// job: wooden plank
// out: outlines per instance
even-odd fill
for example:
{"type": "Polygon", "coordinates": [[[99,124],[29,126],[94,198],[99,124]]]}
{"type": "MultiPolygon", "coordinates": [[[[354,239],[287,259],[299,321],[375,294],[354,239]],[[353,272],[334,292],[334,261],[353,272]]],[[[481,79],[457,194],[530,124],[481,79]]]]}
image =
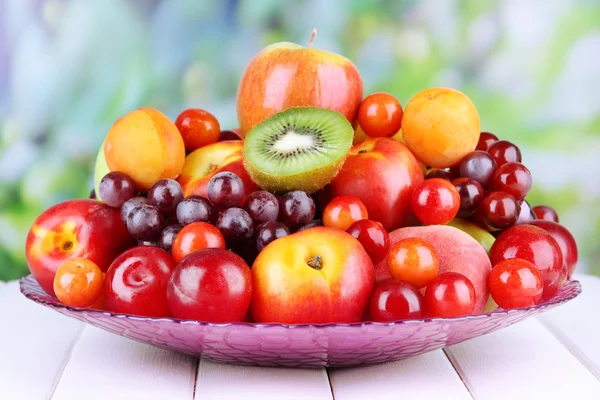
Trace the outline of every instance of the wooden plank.
{"type": "Polygon", "coordinates": [[[600,399],[600,382],[536,319],[529,319],[497,332],[446,348],[446,352],[475,399],[513,399],[517,398],[530,399],[536,398],[545,399],[600,399]]]}
{"type": "Polygon", "coordinates": [[[542,322],[596,377],[600,380],[600,341],[598,333],[600,329],[600,281],[598,277],[582,275],[574,277],[582,283],[582,294],[574,300],[538,317],[542,322]]]}
{"type": "Polygon", "coordinates": [[[233,399],[256,400],[279,400],[283,399],[290,400],[308,399],[321,400],[331,400],[332,396],[326,370],[322,368],[314,369],[301,369],[270,367],[239,366],[217,363],[202,359],[199,364],[195,400],[228,400],[233,399]]]}
{"type": "Polygon", "coordinates": [[[89,400],[119,400],[142,399],[146,400],[193,399],[194,384],[197,360],[183,355],[136,342],[96,328],[87,326],[75,348],[52,398],[54,400],[84,399],[89,400]]]}
{"type": "Polygon", "coordinates": [[[361,367],[344,369],[330,369],[329,374],[335,400],[394,399],[410,399],[414,398],[425,399],[441,398],[450,399],[471,399],[472,397],[442,350],[438,350],[400,361],[361,367]]]}
{"type": "Polygon", "coordinates": [[[77,321],[58,314],[25,298],[19,291],[18,282],[14,281],[5,284],[0,289],[0,398],[15,400],[45,399],[49,398],[57,383],[70,354],[71,350],[79,335],[83,325],[77,321]]]}

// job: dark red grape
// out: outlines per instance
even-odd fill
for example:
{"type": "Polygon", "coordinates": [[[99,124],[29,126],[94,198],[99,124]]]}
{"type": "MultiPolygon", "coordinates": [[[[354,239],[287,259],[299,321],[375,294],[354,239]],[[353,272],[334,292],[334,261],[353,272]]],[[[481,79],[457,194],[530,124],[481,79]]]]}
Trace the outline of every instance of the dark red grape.
{"type": "Polygon", "coordinates": [[[126,175],[120,172],[108,172],[102,179],[99,185],[99,191],[100,199],[106,204],[112,207],[117,208],[121,207],[125,202],[136,195],[136,190],[134,181],[126,175]]]}
{"type": "Polygon", "coordinates": [[[174,225],[169,225],[162,231],[159,239],[158,244],[161,248],[169,252],[171,252],[174,239],[184,226],[180,224],[176,224],[174,225]]]}
{"type": "Polygon", "coordinates": [[[127,201],[121,206],[121,210],[120,215],[121,219],[126,226],[127,223],[127,218],[132,209],[140,205],[144,204],[148,204],[147,198],[139,196],[137,196],[132,198],[127,201]]]}
{"type": "Polygon", "coordinates": [[[460,176],[473,179],[480,183],[484,188],[488,186],[493,176],[496,169],[496,164],[493,158],[487,153],[483,151],[477,150],[466,155],[459,165],[459,170],[460,176]]]}
{"type": "Polygon", "coordinates": [[[492,192],[484,199],[480,206],[484,221],[490,228],[497,229],[506,229],[513,225],[517,222],[520,212],[520,204],[514,196],[504,192],[492,192]]]}
{"type": "Polygon", "coordinates": [[[544,205],[540,205],[533,207],[532,211],[538,219],[542,220],[546,220],[555,222],[559,223],[559,218],[557,213],[552,207],[544,205]]]}
{"type": "Polygon", "coordinates": [[[96,193],[95,189],[92,189],[88,197],[90,199],[96,200],[94,199],[98,198],[96,197],[96,193]]]}
{"type": "Polygon", "coordinates": [[[242,140],[241,136],[234,131],[230,130],[221,130],[220,133],[218,141],[220,142],[223,141],[238,140],[242,140]]]}
{"type": "Polygon", "coordinates": [[[515,145],[508,141],[502,140],[494,143],[489,147],[487,151],[494,159],[496,163],[497,167],[499,167],[509,162],[516,162],[520,163],[522,161],[520,149],[515,145]]]}
{"type": "Polygon", "coordinates": [[[279,203],[276,196],[269,192],[265,191],[256,191],[249,195],[246,201],[245,208],[253,220],[257,223],[261,223],[269,221],[274,221],[278,218],[279,212],[279,203]]]}
{"type": "Polygon", "coordinates": [[[457,178],[452,181],[458,192],[460,197],[460,206],[458,214],[459,217],[466,218],[472,216],[475,212],[478,206],[484,197],[484,190],[480,184],[480,183],[475,180],[468,178],[457,178]]]}
{"type": "Polygon", "coordinates": [[[315,214],[315,204],[313,199],[303,191],[297,190],[286,193],[281,199],[280,204],[279,217],[285,225],[294,228],[306,224],[312,220],[315,214]]]}
{"type": "Polygon", "coordinates": [[[158,242],[152,241],[138,241],[138,246],[149,246],[158,247],[158,242]]]}
{"type": "Polygon", "coordinates": [[[127,219],[127,228],[131,236],[140,241],[157,241],[164,227],[164,219],[157,207],[147,204],[143,204],[135,207],[129,212],[127,219]]]}
{"type": "Polygon", "coordinates": [[[268,221],[258,226],[256,232],[256,247],[259,252],[270,243],[275,240],[279,238],[284,237],[290,234],[290,231],[283,223],[275,221],[268,221]]]}
{"type": "Polygon", "coordinates": [[[243,209],[236,207],[232,207],[222,212],[219,216],[216,222],[216,227],[220,230],[227,242],[233,242],[251,238],[254,232],[254,224],[249,214],[243,209]]]}
{"type": "Polygon", "coordinates": [[[524,224],[528,223],[537,219],[536,216],[531,208],[529,204],[525,199],[521,203],[521,208],[519,216],[517,221],[516,224],[524,224]]]}
{"type": "Polygon", "coordinates": [[[184,199],[183,191],[179,183],[172,179],[161,179],[152,186],[147,195],[149,203],[155,205],[159,210],[165,214],[170,214],[176,211],[177,205],[184,199]]]}
{"type": "Polygon", "coordinates": [[[492,144],[498,141],[498,137],[494,134],[489,132],[482,132],[481,131],[480,136],[478,143],[476,147],[476,150],[487,151],[492,144]]]}
{"type": "Polygon", "coordinates": [[[520,200],[524,198],[532,187],[532,179],[530,171],[521,163],[510,162],[503,165],[497,169],[492,180],[491,186],[493,191],[503,191],[512,195],[518,200],[520,200]]]}
{"type": "Polygon", "coordinates": [[[313,220],[297,229],[296,232],[298,232],[314,227],[323,226],[323,224],[322,220],[318,219],[314,220],[313,220]]]}
{"type": "Polygon", "coordinates": [[[216,216],[216,210],[210,201],[203,197],[194,195],[183,200],[177,205],[176,212],[177,221],[182,225],[187,225],[196,222],[211,222],[216,216]]]}
{"type": "Polygon", "coordinates": [[[442,169],[432,168],[427,171],[427,173],[424,179],[439,178],[444,179],[450,181],[452,180],[453,176],[452,172],[448,169],[442,169]]]}
{"type": "Polygon", "coordinates": [[[240,205],[244,199],[244,183],[237,175],[231,172],[220,172],[211,178],[208,184],[207,192],[209,200],[218,207],[227,208],[240,205]]]}

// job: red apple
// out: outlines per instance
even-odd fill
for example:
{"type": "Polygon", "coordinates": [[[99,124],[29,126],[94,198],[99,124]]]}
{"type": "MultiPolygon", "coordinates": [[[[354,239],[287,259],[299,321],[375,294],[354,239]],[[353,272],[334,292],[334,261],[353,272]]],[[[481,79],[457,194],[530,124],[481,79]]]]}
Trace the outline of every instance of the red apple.
{"type": "Polygon", "coordinates": [[[263,120],[276,113],[295,106],[310,106],[330,109],[342,113],[352,124],[356,120],[357,112],[363,93],[363,82],[358,70],[352,62],[341,55],[288,42],[282,42],[267,46],[251,60],[240,81],[237,94],[237,110],[242,136],[263,120]]]}
{"type": "MultiPolygon", "coordinates": [[[[401,143],[390,138],[371,138],[361,142],[352,148],[341,170],[328,186],[322,199],[326,202],[338,196],[345,195],[354,195],[361,199],[367,208],[369,219],[379,221],[389,232],[405,225],[411,213],[410,203],[413,189],[424,180],[423,172],[416,159],[407,147],[401,143]]],[[[327,205],[322,203],[323,208],[327,205]]]]}
{"type": "Polygon", "coordinates": [[[66,260],[75,257],[87,258],[99,266],[102,271],[106,271],[115,257],[125,250],[135,245],[120,217],[120,211],[98,201],[85,199],[66,201],[53,206],[42,213],[35,221],[28,234],[26,242],[26,257],[31,272],[42,288],[49,294],[54,295],[53,283],[57,268],[66,260]]]}
{"type": "Polygon", "coordinates": [[[530,262],[536,266],[541,273],[544,284],[544,290],[542,295],[542,299],[549,299],[558,291],[566,279],[567,275],[567,269],[564,263],[560,246],[550,233],[539,227],[528,224],[523,224],[514,226],[506,230],[499,235],[490,250],[489,255],[492,266],[506,259],[520,258],[530,262]]]}
{"type": "Polygon", "coordinates": [[[563,262],[565,263],[568,273],[568,278],[570,279],[575,269],[578,258],[578,251],[576,241],[570,232],[562,225],[556,222],[548,220],[543,220],[530,221],[529,224],[542,228],[550,234],[557,242],[561,249],[563,257],[563,262]]]}
{"type": "Polygon", "coordinates": [[[253,285],[253,297],[251,305],[251,311],[255,321],[260,323],[275,322],[292,324],[305,323],[348,323],[361,321],[374,288],[375,278],[373,263],[360,243],[353,237],[340,229],[325,227],[314,227],[273,241],[260,252],[252,267],[253,285]]]}
{"type": "Polygon", "coordinates": [[[218,173],[227,171],[234,173],[240,177],[244,183],[245,197],[258,190],[258,186],[252,181],[243,166],[243,141],[225,141],[212,144],[199,148],[187,156],[185,162],[182,172],[178,179],[186,197],[193,195],[198,195],[208,198],[207,193],[208,183],[212,177],[218,173]]]}

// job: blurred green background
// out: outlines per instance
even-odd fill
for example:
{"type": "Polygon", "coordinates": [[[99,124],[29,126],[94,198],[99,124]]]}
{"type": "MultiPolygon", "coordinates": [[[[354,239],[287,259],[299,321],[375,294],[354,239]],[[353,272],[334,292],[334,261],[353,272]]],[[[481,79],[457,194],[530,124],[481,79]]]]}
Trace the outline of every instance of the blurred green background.
{"type": "Polygon", "coordinates": [[[534,188],[528,198],[531,204],[551,204],[558,210],[562,222],[575,234],[581,252],[579,271],[600,272],[598,237],[600,233],[600,2],[587,0],[461,1],[264,0],[260,1],[126,0],[79,1],[73,0],[0,0],[0,280],[15,279],[25,274],[24,243],[29,226],[42,210],[64,199],[87,196],[91,188],[94,157],[113,120],[140,106],[154,106],[173,118],[186,107],[194,106],[209,110],[218,117],[223,128],[237,127],[235,97],[238,81],[248,61],[266,44],[284,40],[307,44],[312,27],[320,30],[314,47],[341,53],[355,62],[363,76],[366,94],[379,90],[394,93],[404,106],[417,91],[434,86],[449,86],[465,92],[479,108],[483,128],[518,144],[534,178],[534,188]]]}

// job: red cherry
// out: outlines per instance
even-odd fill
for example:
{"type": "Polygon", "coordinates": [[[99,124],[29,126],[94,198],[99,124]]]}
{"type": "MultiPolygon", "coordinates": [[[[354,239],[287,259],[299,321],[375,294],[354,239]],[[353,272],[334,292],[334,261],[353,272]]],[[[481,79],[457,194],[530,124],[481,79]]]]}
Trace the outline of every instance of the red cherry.
{"type": "Polygon", "coordinates": [[[566,267],[569,280],[574,272],[578,258],[578,251],[576,241],[568,229],[556,222],[545,220],[536,220],[530,222],[530,224],[541,228],[548,232],[555,239],[559,246],[563,257],[563,261],[566,267]]]}
{"type": "Polygon", "coordinates": [[[487,151],[492,144],[498,141],[498,137],[494,134],[489,132],[482,132],[481,131],[480,136],[478,143],[476,147],[476,150],[487,151]]]}
{"type": "Polygon", "coordinates": [[[359,106],[358,115],[359,124],[365,134],[371,137],[387,137],[395,135],[400,129],[403,113],[402,107],[398,100],[393,95],[386,93],[373,93],[365,98],[359,106]]]}
{"type": "Polygon", "coordinates": [[[445,224],[452,220],[458,213],[460,205],[460,197],[458,191],[452,183],[446,180],[438,178],[432,178],[424,181],[414,189],[411,201],[412,210],[417,218],[426,225],[445,224]]]}
{"type": "Polygon", "coordinates": [[[495,265],[506,259],[520,258],[530,262],[535,265],[540,272],[544,283],[543,299],[547,299],[553,296],[563,284],[567,274],[566,269],[563,264],[562,253],[560,247],[554,238],[547,232],[543,229],[529,224],[515,225],[500,234],[492,246],[489,253],[491,264],[495,265]]]}
{"type": "Polygon", "coordinates": [[[194,222],[183,227],[176,236],[172,245],[172,253],[176,262],[180,261],[186,256],[195,251],[210,248],[220,248],[224,249],[226,245],[224,237],[220,231],[215,226],[205,222],[194,222]]]}
{"type": "Polygon", "coordinates": [[[418,319],[422,318],[424,306],[423,297],[419,291],[413,287],[405,283],[393,280],[389,280],[379,284],[374,290],[371,296],[369,308],[372,320],[382,322],[411,319],[418,319]]]}
{"type": "Polygon", "coordinates": [[[520,149],[515,145],[508,141],[502,140],[494,143],[489,147],[487,151],[494,159],[498,168],[505,164],[509,162],[515,162],[519,163],[522,161],[520,149]]]}
{"type": "Polygon", "coordinates": [[[363,219],[354,223],[348,228],[347,232],[358,240],[363,246],[365,250],[370,257],[374,264],[376,264],[385,258],[389,248],[389,235],[381,223],[373,220],[363,219]]]}
{"type": "Polygon", "coordinates": [[[424,302],[425,304],[425,316],[430,317],[451,318],[471,314],[475,308],[476,294],[473,284],[468,278],[461,274],[452,272],[447,272],[439,275],[429,283],[425,292],[424,302]]]}
{"type": "Polygon", "coordinates": [[[218,121],[215,116],[208,112],[201,109],[190,108],[182,112],[176,119],[175,124],[179,130],[183,139],[186,150],[193,151],[201,147],[217,142],[220,136],[220,126],[218,121]]]}
{"type": "Polygon", "coordinates": [[[360,198],[352,195],[343,195],[335,198],[330,202],[327,205],[323,211],[323,222],[324,226],[333,227],[344,230],[347,230],[354,222],[368,218],[368,213],[366,207],[360,198]]]}
{"type": "Polygon", "coordinates": [[[178,264],[168,284],[167,294],[169,309],[175,318],[217,322],[232,322],[243,321],[247,313],[252,295],[252,276],[249,268],[242,258],[230,251],[222,249],[207,249],[192,253],[178,264]]]}
{"type": "Polygon", "coordinates": [[[160,317],[170,316],[166,299],[167,284],[176,264],[170,254],[160,248],[149,246],[142,246],[133,248],[119,255],[110,266],[105,277],[105,291],[107,309],[114,312],[145,316],[160,317]]]}
{"type": "Polygon", "coordinates": [[[559,223],[559,217],[557,213],[552,207],[544,205],[539,205],[532,208],[533,212],[534,212],[536,217],[540,220],[546,220],[555,222],[559,223]]]}
{"type": "Polygon", "coordinates": [[[542,277],[535,265],[528,261],[518,258],[504,260],[495,265],[488,276],[488,284],[490,293],[494,301],[501,307],[505,309],[534,306],[539,300],[543,291],[543,282],[542,277]]]}
{"type": "Polygon", "coordinates": [[[532,186],[532,179],[530,171],[521,163],[509,162],[498,168],[494,174],[492,181],[492,191],[502,191],[510,194],[518,200],[522,200],[530,190],[532,186]]]}

